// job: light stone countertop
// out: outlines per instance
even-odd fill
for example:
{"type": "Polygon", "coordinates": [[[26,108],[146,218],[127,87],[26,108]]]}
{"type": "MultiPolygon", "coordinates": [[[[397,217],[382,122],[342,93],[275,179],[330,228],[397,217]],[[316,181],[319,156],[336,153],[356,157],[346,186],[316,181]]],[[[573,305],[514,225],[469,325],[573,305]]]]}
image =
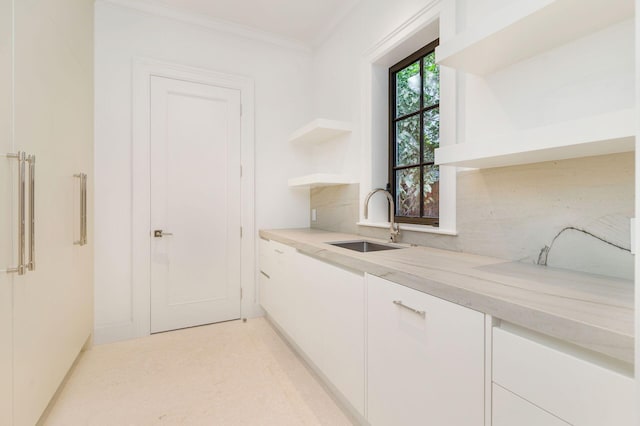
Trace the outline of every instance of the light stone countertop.
{"type": "Polygon", "coordinates": [[[489,257],[418,246],[408,246],[404,249],[363,253],[328,245],[327,242],[356,240],[383,241],[350,234],[337,233],[305,228],[299,229],[261,230],[260,237],[294,247],[300,252],[352,270],[371,274],[490,315],[494,317],[583,347],[631,364],[634,356],[634,294],[632,281],[515,262],[489,257]]]}

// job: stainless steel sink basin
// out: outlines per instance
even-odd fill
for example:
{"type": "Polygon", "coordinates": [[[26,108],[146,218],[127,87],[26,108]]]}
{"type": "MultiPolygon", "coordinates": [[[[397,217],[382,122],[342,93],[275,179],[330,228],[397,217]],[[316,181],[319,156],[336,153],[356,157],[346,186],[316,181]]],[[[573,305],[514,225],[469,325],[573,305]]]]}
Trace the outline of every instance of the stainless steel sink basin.
{"type": "Polygon", "coordinates": [[[403,248],[399,247],[381,244],[363,240],[358,240],[356,241],[334,242],[328,243],[328,244],[339,247],[355,251],[362,252],[369,252],[389,250],[393,250],[403,248]]]}

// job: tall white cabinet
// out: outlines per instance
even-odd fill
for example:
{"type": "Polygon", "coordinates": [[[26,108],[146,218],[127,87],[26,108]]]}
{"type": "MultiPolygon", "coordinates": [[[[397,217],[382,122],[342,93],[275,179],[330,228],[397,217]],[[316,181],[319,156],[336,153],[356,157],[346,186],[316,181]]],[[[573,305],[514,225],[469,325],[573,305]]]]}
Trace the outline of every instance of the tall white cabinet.
{"type": "MultiPolygon", "coordinates": [[[[12,345],[12,299],[13,277],[0,271],[0,425],[10,425],[12,417],[12,345]]],[[[0,0],[0,154],[12,151],[11,122],[12,65],[11,54],[11,47],[12,21],[12,0],[0,0]]],[[[12,182],[8,162],[0,156],[0,196],[3,200],[0,204],[0,258],[5,264],[0,265],[1,270],[15,259],[11,256],[12,246],[11,222],[12,202],[6,202],[12,194],[10,190],[12,182]]]]}
{"type": "Polygon", "coordinates": [[[18,168],[16,160],[5,158],[4,154],[21,151],[35,156],[35,189],[32,194],[27,184],[27,212],[33,193],[34,221],[34,243],[30,244],[30,216],[26,214],[26,253],[34,249],[36,269],[23,275],[0,271],[0,425],[32,425],[37,422],[91,334],[93,326],[93,274],[92,219],[93,135],[93,0],[0,0],[0,155],[0,197],[10,202],[0,203],[0,269],[17,265],[19,249],[18,168]],[[73,244],[81,239],[81,189],[76,174],[87,173],[86,245],[73,244]]]}

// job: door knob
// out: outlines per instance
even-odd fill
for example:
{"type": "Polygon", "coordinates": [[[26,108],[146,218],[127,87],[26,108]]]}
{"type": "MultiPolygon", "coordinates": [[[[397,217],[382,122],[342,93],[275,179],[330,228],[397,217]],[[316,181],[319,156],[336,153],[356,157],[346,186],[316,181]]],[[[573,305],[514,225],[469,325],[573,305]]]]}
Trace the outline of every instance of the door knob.
{"type": "Polygon", "coordinates": [[[154,230],[154,237],[157,238],[161,238],[164,236],[170,236],[174,235],[172,233],[164,232],[162,231],[164,230],[154,230]]]}

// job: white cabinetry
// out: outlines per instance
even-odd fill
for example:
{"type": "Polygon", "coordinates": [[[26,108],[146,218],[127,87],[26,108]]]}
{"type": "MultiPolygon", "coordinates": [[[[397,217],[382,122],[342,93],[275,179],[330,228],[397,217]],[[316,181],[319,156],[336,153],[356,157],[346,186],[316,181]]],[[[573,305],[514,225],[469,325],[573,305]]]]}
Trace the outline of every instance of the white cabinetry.
{"type": "Polygon", "coordinates": [[[456,426],[485,426],[485,408],[492,407],[490,415],[493,426],[600,426],[605,425],[628,426],[633,425],[634,405],[634,381],[631,367],[566,343],[505,323],[493,328],[488,336],[486,317],[482,313],[375,276],[361,274],[298,252],[294,248],[274,241],[260,240],[260,291],[261,303],[273,320],[329,384],[360,418],[373,426],[422,424],[456,426]],[[491,375],[485,368],[485,359],[490,350],[491,375]]]}
{"type": "Polygon", "coordinates": [[[371,275],[367,275],[367,320],[368,334],[367,343],[368,365],[367,371],[368,421],[374,426],[422,424],[475,426],[484,424],[484,314],[474,311],[371,275]]]}
{"type": "Polygon", "coordinates": [[[87,208],[91,209],[91,189],[93,161],[93,0],[53,1],[38,0],[22,1],[0,0],[0,157],[0,236],[0,268],[18,265],[19,222],[17,160],[5,158],[4,154],[21,151],[36,157],[35,187],[27,186],[27,210],[33,205],[34,241],[30,238],[32,221],[27,213],[25,246],[28,260],[32,248],[35,255],[35,267],[24,275],[0,273],[0,425],[31,425],[36,424],[84,345],[90,338],[93,327],[93,263],[91,210],[87,219],[88,245],[73,245],[80,231],[79,186],[74,174],[87,173],[89,185],[87,208]]]}
{"type": "Polygon", "coordinates": [[[525,400],[496,384],[492,385],[492,403],[493,417],[491,426],[569,426],[569,424],[525,400]]]}
{"type": "Polygon", "coordinates": [[[261,240],[260,244],[261,294],[261,305],[267,311],[271,318],[295,340],[296,317],[297,291],[295,287],[295,270],[294,257],[296,250],[289,246],[273,241],[267,241],[261,240]]]}
{"type": "Polygon", "coordinates": [[[260,240],[260,296],[261,304],[271,318],[304,353],[307,357],[331,384],[360,415],[364,417],[364,385],[365,381],[364,348],[364,275],[345,270],[299,253],[293,248],[274,241],[260,240]]]}
{"type": "Polygon", "coordinates": [[[258,279],[259,291],[259,298],[260,304],[267,313],[271,311],[270,299],[271,295],[270,291],[271,287],[271,276],[273,273],[273,250],[271,247],[270,241],[260,238],[258,251],[259,259],[258,263],[259,273],[258,279]]]}
{"type": "MultiPolygon", "coordinates": [[[[622,366],[607,361],[594,355],[561,342],[522,330],[513,331],[500,328],[493,328],[493,382],[512,393],[569,424],[580,426],[597,426],[608,425],[625,426],[634,424],[634,382],[630,372],[624,374],[622,366]]],[[[500,391],[494,397],[494,426],[510,424],[524,424],[529,415],[530,407],[515,411],[513,402],[503,403],[500,391]]],[[[545,422],[539,425],[552,425],[564,423],[545,422]]]]}
{"type": "Polygon", "coordinates": [[[364,352],[365,324],[364,278],[362,274],[353,272],[298,253],[296,257],[296,264],[298,268],[297,280],[298,297],[297,306],[301,309],[297,317],[300,325],[297,330],[297,344],[318,367],[337,390],[344,396],[360,415],[364,416],[365,356],[364,352]]]}
{"type": "MultiPolygon", "coordinates": [[[[0,270],[0,425],[12,425],[12,419],[12,330],[12,300],[13,276],[0,270]]],[[[0,43],[0,154],[13,151],[11,128],[12,128],[12,51],[10,43],[3,42],[12,38],[12,0],[0,0],[0,40],[4,41],[0,43]]],[[[12,190],[14,183],[8,161],[0,155],[0,197],[4,200],[0,204],[0,228],[3,236],[0,240],[0,260],[5,263],[0,265],[0,269],[6,268],[10,262],[13,266],[13,236],[12,231],[14,201],[7,202],[12,195],[12,190]]]]}

